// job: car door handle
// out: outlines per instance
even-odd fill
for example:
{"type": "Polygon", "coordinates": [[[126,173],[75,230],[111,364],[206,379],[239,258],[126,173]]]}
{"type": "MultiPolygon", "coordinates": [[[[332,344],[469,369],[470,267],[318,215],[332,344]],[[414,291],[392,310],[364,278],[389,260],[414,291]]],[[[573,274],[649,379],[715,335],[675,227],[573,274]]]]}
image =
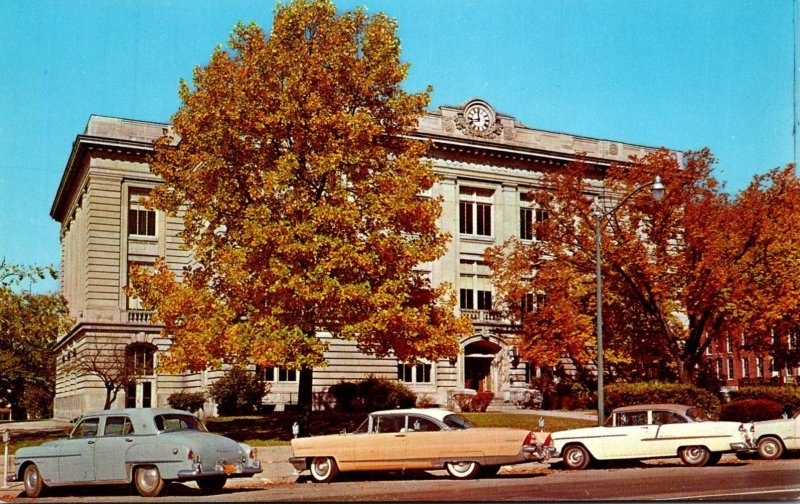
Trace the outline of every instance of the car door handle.
{"type": "Polygon", "coordinates": [[[394,437],[404,437],[407,435],[404,433],[399,433],[394,437]]]}
{"type": "Polygon", "coordinates": [[[89,443],[87,444],[95,444],[95,441],[91,440],[87,442],[89,443]]]}
{"type": "Polygon", "coordinates": [[[133,438],[125,438],[125,441],[128,442],[133,442],[133,438]]]}

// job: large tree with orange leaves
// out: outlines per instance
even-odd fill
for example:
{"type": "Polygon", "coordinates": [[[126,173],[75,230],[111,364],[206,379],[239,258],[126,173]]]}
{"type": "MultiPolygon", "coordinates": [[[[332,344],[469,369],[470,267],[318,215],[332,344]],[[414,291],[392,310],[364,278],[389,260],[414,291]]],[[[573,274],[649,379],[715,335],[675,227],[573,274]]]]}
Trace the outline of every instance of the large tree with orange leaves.
{"type": "Polygon", "coordinates": [[[528,242],[513,240],[488,251],[486,257],[495,274],[495,284],[510,315],[522,318],[522,355],[539,365],[555,365],[560,358],[568,356],[585,365],[596,357],[595,298],[595,237],[593,212],[600,206],[602,214],[612,209],[621,199],[660,175],[666,186],[666,196],[657,202],[645,191],[638,192],[603,220],[601,234],[605,360],[620,378],[690,379],[712,338],[727,334],[749,334],[751,349],[763,348],[773,331],[800,315],[796,294],[800,276],[798,220],[800,199],[793,167],[769,172],[732,200],[711,175],[714,160],[707,150],[684,153],[682,162],[669,151],[659,150],[625,165],[614,165],[602,174],[587,162],[577,162],[561,172],[547,175],[542,189],[533,190],[530,198],[550,216],[536,226],[540,241],[528,242]],[[535,292],[543,300],[535,310],[520,312],[520,301],[535,292]]]}
{"type": "Polygon", "coordinates": [[[132,277],[137,294],[156,311],[173,345],[164,363],[168,368],[197,370],[226,363],[255,363],[299,369],[301,428],[305,432],[311,401],[312,368],[324,364],[325,345],[317,336],[320,330],[356,342],[363,352],[411,361],[417,358],[437,359],[457,354],[459,337],[471,330],[469,321],[454,316],[454,300],[447,285],[434,287],[416,267],[445,253],[448,238],[435,225],[441,202],[419,196],[436,181],[430,163],[422,158],[428,145],[408,138],[428,103],[430,91],[409,95],[401,86],[409,66],[401,61],[396,22],[382,14],[368,15],[361,9],[340,14],[329,0],[295,0],[277,6],[271,35],[254,25],[237,25],[226,50],[217,48],[207,66],[195,70],[193,84],[181,83],[182,106],[173,118],[174,136],[158,142],[152,168],[165,182],[152,194],[151,205],[183,216],[185,240],[197,261],[177,278],[162,261],[153,273],[139,270],[132,277]]]}

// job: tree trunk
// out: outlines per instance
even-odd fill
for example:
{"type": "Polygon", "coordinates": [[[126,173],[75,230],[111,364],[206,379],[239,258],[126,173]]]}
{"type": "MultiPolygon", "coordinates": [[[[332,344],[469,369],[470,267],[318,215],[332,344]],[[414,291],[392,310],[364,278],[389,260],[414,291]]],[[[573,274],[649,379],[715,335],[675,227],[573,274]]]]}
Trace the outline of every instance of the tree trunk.
{"type": "Polygon", "coordinates": [[[299,428],[299,437],[305,437],[309,436],[313,396],[312,392],[313,376],[313,368],[305,367],[300,369],[298,388],[298,402],[297,421],[299,428]]]}

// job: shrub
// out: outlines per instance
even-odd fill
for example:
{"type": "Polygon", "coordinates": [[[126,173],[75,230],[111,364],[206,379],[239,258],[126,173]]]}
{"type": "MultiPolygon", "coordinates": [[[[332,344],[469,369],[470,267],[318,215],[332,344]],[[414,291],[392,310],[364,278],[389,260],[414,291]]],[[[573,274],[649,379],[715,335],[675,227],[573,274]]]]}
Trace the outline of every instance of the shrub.
{"type": "Polygon", "coordinates": [[[427,408],[432,407],[436,405],[435,401],[433,397],[427,394],[422,395],[417,397],[416,407],[421,408],[427,408]]]}
{"type": "Polygon", "coordinates": [[[723,405],[721,409],[720,420],[724,420],[742,422],[750,422],[777,419],[781,418],[783,413],[783,407],[778,403],[772,400],[766,399],[746,399],[744,400],[736,401],[723,405]]]}
{"type": "Polygon", "coordinates": [[[796,386],[752,386],[748,387],[741,387],[737,390],[730,392],[730,396],[733,401],[737,401],[747,399],[766,399],[774,401],[782,405],[788,405],[796,412],[800,407],[800,387],[796,386]]]}
{"type": "Polygon", "coordinates": [[[418,397],[407,387],[398,381],[372,376],[355,383],[349,382],[341,382],[330,387],[328,393],[335,399],[336,409],[340,411],[357,412],[364,411],[369,412],[378,410],[413,407],[416,403],[418,397]]]}
{"type": "Polygon", "coordinates": [[[480,412],[485,412],[488,407],[491,403],[494,398],[494,393],[489,391],[483,391],[478,393],[472,397],[469,403],[468,410],[463,410],[461,411],[480,412]]]}
{"type": "Polygon", "coordinates": [[[188,411],[194,413],[202,409],[206,400],[206,394],[203,392],[177,392],[170,395],[167,400],[168,404],[173,408],[188,411]]]}
{"type": "Polygon", "coordinates": [[[254,414],[258,412],[264,395],[269,389],[261,380],[257,374],[235,366],[209,388],[209,395],[217,404],[217,411],[220,416],[233,416],[254,414]]]}
{"type": "Polygon", "coordinates": [[[695,406],[713,419],[718,418],[720,411],[720,403],[716,396],[710,392],[693,385],[669,383],[665,382],[651,381],[647,382],[627,383],[615,383],[605,387],[605,405],[608,412],[617,407],[641,404],[668,403],[682,404],[695,406]]]}

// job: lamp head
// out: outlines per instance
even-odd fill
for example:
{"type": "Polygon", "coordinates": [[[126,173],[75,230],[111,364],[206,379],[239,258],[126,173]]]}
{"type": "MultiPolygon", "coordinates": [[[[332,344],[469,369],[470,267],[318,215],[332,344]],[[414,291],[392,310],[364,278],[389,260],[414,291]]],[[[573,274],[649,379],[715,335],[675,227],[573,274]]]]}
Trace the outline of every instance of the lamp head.
{"type": "Polygon", "coordinates": [[[659,175],[657,175],[652,185],[652,190],[651,188],[653,198],[657,201],[659,201],[663,198],[665,190],[665,186],[663,184],[659,175]]]}

